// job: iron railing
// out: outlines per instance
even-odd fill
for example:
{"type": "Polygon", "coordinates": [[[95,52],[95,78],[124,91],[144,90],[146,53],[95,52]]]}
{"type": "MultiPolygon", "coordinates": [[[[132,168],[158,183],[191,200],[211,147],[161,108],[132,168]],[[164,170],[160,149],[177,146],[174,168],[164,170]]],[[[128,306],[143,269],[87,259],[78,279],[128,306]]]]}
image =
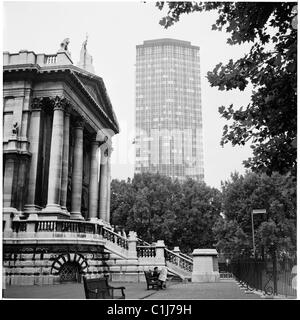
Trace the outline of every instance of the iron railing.
{"type": "Polygon", "coordinates": [[[263,260],[255,259],[249,259],[245,260],[236,261],[232,262],[229,267],[231,271],[242,286],[251,291],[256,290],[262,291],[267,295],[281,295],[295,297],[297,294],[296,289],[293,285],[293,280],[292,267],[290,263],[285,263],[280,266],[279,264],[275,265],[275,271],[273,267],[272,261],[263,260]]]}

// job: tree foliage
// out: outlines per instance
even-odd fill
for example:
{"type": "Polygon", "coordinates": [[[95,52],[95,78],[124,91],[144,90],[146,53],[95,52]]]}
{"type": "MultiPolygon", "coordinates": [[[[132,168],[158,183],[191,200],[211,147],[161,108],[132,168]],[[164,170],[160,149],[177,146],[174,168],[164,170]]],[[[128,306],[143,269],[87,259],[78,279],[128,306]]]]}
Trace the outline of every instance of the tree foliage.
{"type": "Polygon", "coordinates": [[[202,183],[191,180],[186,180],[183,184],[168,177],[157,174],[143,173],[145,174],[136,174],[132,180],[124,181],[113,180],[111,185],[112,189],[111,198],[111,224],[120,226],[127,231],[133,230],[137,232],[138,236],[144,240],[151,243],[158,240],[164,240],[167,246],[171,248],[178,245],[182,251],[189,252],[196,248],[203,248],[211,247],[214,243],[212,228],[217,219],[221,209],[221,202],[220,193],[217,189],[211,188],[202,183]]]}
{"type": "Polygon", "coordinates": [[[292,176],[275,173],[270,176],[247,172],[244,176],[236,173],[231,175],[231,180],[227,181],[222,184],[222,209],[226,219],[219,219],[215,225],[213,230],[216,238],[218,248],[229,255],[238,256],[245,255],[249,256],[252,250],[252,238],[251,213],[253,209],[266,209],[266,214],[260,214],[254,215],[254,224],[256,248],[259,254],[268,253],[275,249],[279,253],[283,254],[294,253],[296,250],[296,179],[292,176]]]}
{"type": "Polygon", "coordinates": [[[218,18],[211,28],[215,30],[224,30],[229,33],[228,45],[237,45],[247,42],[253,43],[250,52],[236,61],[231,60],[226,64],[220,63],[206,75],[212,87],[216,87],[220,90],[230,90],[235,89],[244,90],[250,82],[253,86],[251,101],[247,106],[234,107],[230,105],[229,107],[221,106],[218,112],[228,121],[223,130],[222,145],[231,142],[233,146],[238,145],[244,145],[249,142],[253,151],[253,156],[244,162],[245,166],[257,172],[264,172],[270,175],[274,172],[278,172],[282,174],[289,172],[296,176],[296,143],[297,121],[297,33],[295,19],[297,18],[296,3],[288,2],[265,2],[261,3],[247,2],[157,2],[157,7],[161,10],[167,7],[167,15],[161,19],[160,24],[167,28],[179,21],[181,15],[190,13],[217,10],[218,18]]]}

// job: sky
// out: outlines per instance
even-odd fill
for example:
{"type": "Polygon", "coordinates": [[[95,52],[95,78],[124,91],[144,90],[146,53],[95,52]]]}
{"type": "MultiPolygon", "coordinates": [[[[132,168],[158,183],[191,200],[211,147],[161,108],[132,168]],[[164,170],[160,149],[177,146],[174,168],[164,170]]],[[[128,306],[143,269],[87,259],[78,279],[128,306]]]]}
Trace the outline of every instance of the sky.
{"type": "Polygon", "coordinates": [[[25,2],[3,1],[3,51],[8,51],[12,53],[25,49],[40,53],[52,54],[57,52],[63,39],[70,38],[69,50],[74,64],[77,65],[82,44],[88,33],[88,52],[92,55],[96,74],[103,78],[105,84],[120,126],[120,134],[113,137],[112,170],[112,178],[125,179],[134,175],[134,146],[132,142],[134,138],[135,92],[135,65],[136,45],[141,44],[146,40],[165,38],[171,38],[188,41],[192,44],[200,47],[200,56],[204,150],[204,168],[205,182],[212,187],[220,188],[221,182],[229,179],[232,172],[237,171],[241,173],[246,172],[241,162],[251,156],[251,150],[249,146],[233,147],[229,144],[224,147],[220,145],[222,130],[227,121],[221,117],[217,110],[221,105],[228,106],[233,103],[236,108],[245,106],[250,102],[251,88],[247,88],[244,92],[234,90],[226,92],[211,88],[206,77],[207,72],[212,70],[216,64],[241,57],[250,49],[250,45],[231,46],[226,43],[228,36],[225,32],[211,31],[211,25],[216,21],[217,13],[195,13],[183,16],[178,23],[166,30],[158,22],[164,16],[164,12],[155,7],[155,2],[130,1],[132,2],[103,1],[85,2],[25,2]]]}

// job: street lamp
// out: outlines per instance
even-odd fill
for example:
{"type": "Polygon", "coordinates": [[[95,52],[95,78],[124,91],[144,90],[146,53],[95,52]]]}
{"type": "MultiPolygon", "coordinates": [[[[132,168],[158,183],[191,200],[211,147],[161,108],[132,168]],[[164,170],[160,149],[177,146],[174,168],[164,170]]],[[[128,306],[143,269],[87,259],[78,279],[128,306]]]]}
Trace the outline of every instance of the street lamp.
{"type": "Polygon", "coordinates": [[[253,245],[253,249],[254,259],[256,255],[255,249],[255,245],[254,228],[254,222],[253,215],[258,214],[264,214],[266,213],[266,209],[253,209],[251,213],[252,229],[252,235],[253,245]]]}

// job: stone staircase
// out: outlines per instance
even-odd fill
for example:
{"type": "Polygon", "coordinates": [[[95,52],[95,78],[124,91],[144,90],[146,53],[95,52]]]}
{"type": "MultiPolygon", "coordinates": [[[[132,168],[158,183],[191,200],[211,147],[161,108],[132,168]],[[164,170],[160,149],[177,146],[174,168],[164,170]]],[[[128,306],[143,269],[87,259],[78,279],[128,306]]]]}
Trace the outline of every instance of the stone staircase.
{"type": "Polygon", "coordinates": [[[115,270],[116,271],[122,272],[129,271],[125,266],[131,265],[133,268],[133,263],[137,263],[139,273],[142,271],[152,269],[157,265],[161,266],[166,265],[171,281],[190,281],[192,276],[193,264],[192,258],[182,253],[178,250],[174,252],[164,247],[164,243],[161,243],[161,247],[156,244],[152,245],[141,239],[136,237],[135,233],[131,232],[128,238],[116,233],[105,227],[103,227],[103,238],[107,240],[105,243],[105,247],[108,252],[110,252],[111,256],[110,260],[115,262],[110,265],[110,271],[113,275],[115,270]],[[163,246],[163,259],[156,258],[156,250],[158,246],[161,250],[163,246]]]}
{"type": "Polygon", "coordinates": [[[4,232],[3,242],[4,254],[4,266],[7,284],[25,285],[61,283],[62,270],[68,265],[76,265],[79,269],[81,274],[85,274],[92,277],[102,275],[109,274],[112,281],[145,282],[144,271],[153,270],[156,265],[159,269],[166,265],[171,281],[187,281],[191,279],[193,268],[193,260],[178,250],[172,251],[166,248],[164,243],[161,239],[152,245],[138,238],[135,232],[130,232],[128,236],[124,236],[113,231],[110,226],[100,222],[65,220],[48,220],[38,219],[14,220],[11,229],[4,232]]]}

